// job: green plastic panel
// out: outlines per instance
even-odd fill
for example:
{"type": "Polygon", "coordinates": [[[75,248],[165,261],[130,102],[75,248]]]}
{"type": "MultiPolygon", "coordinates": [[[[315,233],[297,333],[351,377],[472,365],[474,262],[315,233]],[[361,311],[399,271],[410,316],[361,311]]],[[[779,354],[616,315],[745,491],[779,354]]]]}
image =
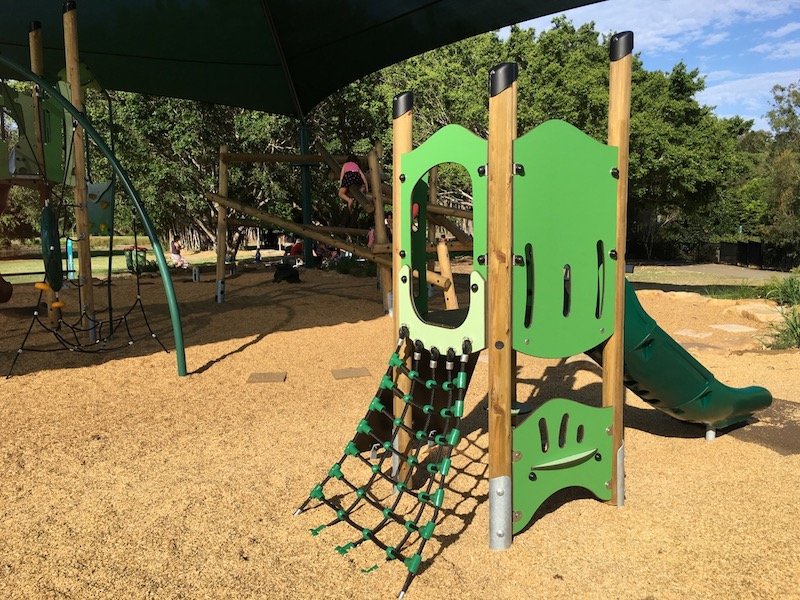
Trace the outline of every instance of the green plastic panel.
{"type": "Polygon", "coordinates": [[[569,487],[583,487],[602,500],[610,500],[613,458],[611,428],[613,417],[613,407],[597,408],[566,399],[556,398],[548,401],[531,414],[513,433],[513,533],[518,533],[528,524],[544,501],[557,491],[569,487]]]}
{"type": "MultiPolygon", "coordinates": [[[[15,175],[36,175],[40,172],[35,157],[34,146],[36,140],[33,101],[29,95],[6,88],[0,100],[6,111],[18,125],[20,136],[15,148],[15,175]]],[[[42,102],[42,126],[46,177],[49,181],[60,183],[63,177],[63,143],[64,133],[62,112],[56,103],[46,97],[42,102]]],[[[0,178],[4,179],[10,177],[7,161],[3,160],[4,165],[0,170],[0,178]]]]}
{"type": "Polygon", "coordinates": [[[58,220],[54,212],[50,206],[45,206],[42,210],[40,220],[41,233],[42,253],[45,271],[45,279],[52,289],[57,292],[61,289],[63,282],[62,257],[60,243],[60,239],[58,227],[58,220]]]}
{"type": "Polygon", "coordinates": [[[410,266],[402,266],[400,273],[400,289],[399,293],[400,313],[400,325],[408,328],[412,339],[422,341],[427,348],[435,347],[443,352],[452,347],[457,353],[462,350],[463,342],[468,340],[471,344],[473,353],[485,348],[485,318],[486,284],[484,278],[475,270],[470,275],[470,286],[475,287],[475,291],[470,291],[472,296],[468,312],[462,324],[454,328],[427,322],[420,317],[415,308],[412,296],[410,266]]]}
{"type": "Polygon", "coordinates": [[[613,328],[613,310],[615,294],[615,261],[609,256],[616,239],[616,201],[617,181],[611,173],[617,162],[617,149],[600,143],[564,121],[547,121],[514,142],[514,161],[523,168],[514,178],[514,252],[518,259],[512,275],[513,298],[512,335],[514,349],[525,354],[542,357],[563,357],[580,353],[596,346],[611,335],[613,328]]]}
{"type": "Polygon", "coordinates": [[[114,187],[111,182],[107,182],[91,183],[87,185],[88,191],[88,197],[87,208],[90,231],[91,235],[106,236],[110,235],[113,226],[114,210],[114,187]]]}
{"type": "MultiPolygon", "coordinates": [[[[401,185],[401,212],[393,217],[399,221],[401,233],[399,250],[405,250],[405,256],[401,257],[400,285],[397,291],[400,303],[399,316],[400,323],[408,328],[413,339],[420,339],[428,347],[434,346],[442,350],[449,348],[461,350],[463,340],[470,340],[473,353],[485,348],[485,309],[486,275],[485,267],[473,261],[475,266],[470,278],[471,291],[469,311],[463,323],[453,329],[425,322],[424,308],[428,304],[414,303],[411,270],[422,264],[426,257],[421,251],[420,236],[413,239],[412,204],[416,199],[424,206],[427,196],[426,175],[431,168],[442,163],[454,163],[462,165],[470,175],[473,193],[473,258],[486,253],[486,179],[478,174],[479,167],[485,165],[487,154],[487,142],[459,125],[448,125],[435,133],[417,148],[401,157],[401,167],[403,178],[401,185]]],[[[424,218],[424,213],[420,213],[420,219],[424,218]]]]}

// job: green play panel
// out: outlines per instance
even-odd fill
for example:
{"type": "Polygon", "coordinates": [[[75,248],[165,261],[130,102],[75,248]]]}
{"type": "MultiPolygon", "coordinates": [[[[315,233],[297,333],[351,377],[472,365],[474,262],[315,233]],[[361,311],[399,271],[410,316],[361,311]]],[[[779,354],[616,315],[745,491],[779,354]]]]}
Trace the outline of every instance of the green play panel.
{"type": "Polygon", "coordinates": [[[514,161],[518,165],[514,183],[514,243],[515,265],[512,278],[513,296],[513,348],[519,352],[540,357],[563,357],[577,354],[596,346],[609,337],[613,330],[613,310],[615,295],[615,260],[617,180],[612,173],[617,161],[617,149],[600,143],[564,121],[546,121],[514,142],[514,161]]]}
{"type": "Polygon", "coordinates": [[[613,407],[602,408],[592,407],[566,399],[556,398],[544,403],[513,431],[513,533],[518,533],[529,523],[536,511],[546,499],[559,490],[570,487],[581,487],[588,490],[601,500],[610,500],[613,457],[611,428],[613,420],[613,407]]]}

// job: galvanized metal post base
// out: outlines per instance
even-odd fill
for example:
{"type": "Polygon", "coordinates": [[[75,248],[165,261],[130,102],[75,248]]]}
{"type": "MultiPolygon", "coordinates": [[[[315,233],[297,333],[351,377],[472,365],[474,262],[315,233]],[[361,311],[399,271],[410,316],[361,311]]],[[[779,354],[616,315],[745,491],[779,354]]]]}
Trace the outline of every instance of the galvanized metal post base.
{"type": "Polygon", "coordinates": [[[216,303],[223,303],[225,299],[225,280],[217,280],[216,299],[216,303]]]}
{"type": "Polygon", "coordinates": [[[621,508],[624,504],[625,486],[624,453],[625,455],[624,446],[624,439],[618,450],[616,460],[617,460],[616,469],[617,476],[616,485],[616,505],[621,508]]]}
{"type": "Polygon", "coordinates": [[[504,550],[510,547],[512,542],[512,476],[501,476],[489,480],[489,547],[494,550],[504,550]]]}

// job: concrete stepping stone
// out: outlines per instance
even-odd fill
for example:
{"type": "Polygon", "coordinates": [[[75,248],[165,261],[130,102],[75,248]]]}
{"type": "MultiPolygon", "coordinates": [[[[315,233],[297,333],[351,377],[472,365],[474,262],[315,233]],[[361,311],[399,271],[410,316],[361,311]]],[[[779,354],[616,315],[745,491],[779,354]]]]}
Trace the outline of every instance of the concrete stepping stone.
{"type": "Polygon", "coordinates": [[[287,372],[255,372],[250,374],[247,380],[247,383],[284,383],[287,377],[287,372]]]}
{"type": "Polygon", "coordinates": [[[367,368],[363,367],[355,367],[351,368],[335,369],[331,371],[334,378],[338,380],[366,377],[370,377],[370,374],[367,368]]]}
{"type": "Polygon", "coordinates": [[[751,327],[735,324],[715,324],[710,326],[711,328],[731,333],[749,333],[757,331],[757,329],[751,327]]]}
{"type": "Polygon", "coordinates": [[[711,332],[701,332],[690,329],[683,329],[675,332],[675,334],[679,336],[701,339],[704,339],[712,336],[714,334],[711,332]]]}

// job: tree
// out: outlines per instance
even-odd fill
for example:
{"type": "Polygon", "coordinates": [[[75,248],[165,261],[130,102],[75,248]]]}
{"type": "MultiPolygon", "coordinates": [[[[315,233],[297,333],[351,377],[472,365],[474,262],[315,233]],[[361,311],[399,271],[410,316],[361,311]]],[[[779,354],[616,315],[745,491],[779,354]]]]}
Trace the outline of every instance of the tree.
{"type": "Polygon", "coordinates": [[[776,85],[773,89],[772,109],[767,113],[774,139],[774,143],[769,162],[767,190],[766,194],[769,207],[770,222],[765,231],[774,242],[786,244],[797,244],[800,237],[800,79],[798,82],[785,86],[776,85]]]}

